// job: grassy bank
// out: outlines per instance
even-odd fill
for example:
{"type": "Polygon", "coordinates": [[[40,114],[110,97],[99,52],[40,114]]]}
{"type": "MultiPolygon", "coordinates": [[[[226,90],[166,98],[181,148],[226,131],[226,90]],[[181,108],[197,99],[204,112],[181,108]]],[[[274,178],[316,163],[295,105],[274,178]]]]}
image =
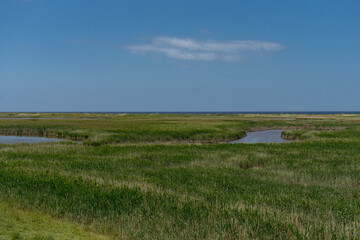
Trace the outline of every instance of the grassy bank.
{"type": "MultiPolygon", "coordinates": [[[[11,203],[11,209],[19,209],[62,221],[73,226],[86,226],[86,230],[113,239],[338,239],[360,239],[360,126],[360,117],[355,116],[255,115],[116,115],[97,120],[96,115],[87,120],[74,115],[67,119],[46,119],[0,120],[0,129],[33,129],[40,128],[46,131],[63,131],[87,133],[89,138],[83,144],[59,143],[0,145],[0,199],[4,207],[11,203]],[[245,131],[262,128],[286,128],[287,137],[296,137],[297,142],[284,144],[188,144],[192,142],[208,142],[215,143],[241,136],[245,131]]],[[[59,228],[54,228],[40,236],[51,236],[55,239],[66,239],[59,228]]],[[[18,230],[6,232],[3,236],[11,239],[28,220],[15,222],[18,230]]],[[[0,223],[11,222],[13,217],[7,213],[0,223]]],[[[28,233],[21,230],[24,240],[28,233]]],[[[29,235],[30,239],[37,235],[29,235]]]]}

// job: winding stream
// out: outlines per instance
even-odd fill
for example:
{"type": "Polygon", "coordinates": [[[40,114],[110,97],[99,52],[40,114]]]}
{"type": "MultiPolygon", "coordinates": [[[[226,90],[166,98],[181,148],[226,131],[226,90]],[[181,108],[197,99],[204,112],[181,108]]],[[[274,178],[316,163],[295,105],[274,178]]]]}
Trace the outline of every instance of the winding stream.
{"type": "Polygon", "coordinates": [[[234,141],[228,142],[231,143],[279,143],[294,142],[292,141],[283,139],[280,134],[284,131],[282,130],[264,130],[266,131],[247,132],[245,137],[242,138],[234,141]]]}
{"type": "Polygon", "coordinates": [[[0,143],[5,144],[25,143],[36,144],[34,143],[47,142],[51,142],[66,141],[63,139],[52,138],[40,137],[33,137],[15,136],[10,136],[0,135],[0,143]]]}
{"type": "MultiPolygon", "coordinates": [[[[292,141],[283,139],[280,134],[284,131],[282,130],[264,130],[266,131],[247,132],[246,136],[242,138],[237,140],[231,141],[228,143],[281,143],[294,142],[292,141]]],[[[33,144],[43,142],[52,142],[65,141],[67,140],[55,138],[38,137],[16,136],[10,136],[0,135],[0,143],[4,144],[27,143],[33,144]]]]}

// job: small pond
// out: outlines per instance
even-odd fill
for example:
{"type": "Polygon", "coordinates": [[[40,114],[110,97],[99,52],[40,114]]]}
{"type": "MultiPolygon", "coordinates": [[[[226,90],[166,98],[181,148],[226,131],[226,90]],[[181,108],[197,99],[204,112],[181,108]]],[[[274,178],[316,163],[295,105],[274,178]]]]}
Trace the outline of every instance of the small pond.
{"type": "Polygon", "coordinates": [[[245,137],[242,138],[234,141],[228,142],[231,143],[279,143],[294,142],[292,141],[283,139],[280,134],[284,131],[282,130],[264,130],[266,131],[247,132],[245,137]]]}
{"type": "Polygon", "coordinates": [[[0,135],[0,143],[2,144],[6,144],[25,143],[29,143],[33,144],[43,142],[49,142],[66,141],[63,139],[52,138],[40,137],[33,137],[15,136],[8,136],[0,135]]]}

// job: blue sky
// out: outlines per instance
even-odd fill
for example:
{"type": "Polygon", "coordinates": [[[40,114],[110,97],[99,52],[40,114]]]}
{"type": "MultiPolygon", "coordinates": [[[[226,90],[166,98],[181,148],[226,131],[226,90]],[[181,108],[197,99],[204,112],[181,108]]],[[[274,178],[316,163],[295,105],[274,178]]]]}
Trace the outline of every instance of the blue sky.
{"type": "Polygon", "coordinates": [[[57,1],[39,0],[0,0],[0,111],[337,111],[360,111],[360,0],[280,0],[214,1],[208,0],[186,1],[90,0],[57,1]]]}

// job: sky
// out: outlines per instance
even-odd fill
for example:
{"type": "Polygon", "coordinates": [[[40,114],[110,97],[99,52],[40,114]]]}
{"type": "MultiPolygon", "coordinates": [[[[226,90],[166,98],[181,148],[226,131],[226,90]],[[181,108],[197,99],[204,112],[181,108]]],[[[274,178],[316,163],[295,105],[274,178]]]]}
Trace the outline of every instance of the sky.
{"type": "Polygon", "coordinates": [[[0,0],[0,112],[24,111],[29,112],[117,111],[121,112],[138,111],[360,111],[360,0],[217,0],[161,0],[103,0],[0,0]]]}

